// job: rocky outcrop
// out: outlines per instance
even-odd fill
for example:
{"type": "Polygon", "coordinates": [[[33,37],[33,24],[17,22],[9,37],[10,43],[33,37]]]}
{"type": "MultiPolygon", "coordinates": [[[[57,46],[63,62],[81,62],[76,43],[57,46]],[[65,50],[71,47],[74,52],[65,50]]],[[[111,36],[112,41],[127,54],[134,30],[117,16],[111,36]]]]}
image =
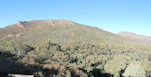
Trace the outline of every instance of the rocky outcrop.
{"type": "Polygon", "coordinates": [[[29,23],[26,21],[19,21],[15,24],[18,24],[16,25],[22,28],[25,28],[25,23],[29,23]]]}

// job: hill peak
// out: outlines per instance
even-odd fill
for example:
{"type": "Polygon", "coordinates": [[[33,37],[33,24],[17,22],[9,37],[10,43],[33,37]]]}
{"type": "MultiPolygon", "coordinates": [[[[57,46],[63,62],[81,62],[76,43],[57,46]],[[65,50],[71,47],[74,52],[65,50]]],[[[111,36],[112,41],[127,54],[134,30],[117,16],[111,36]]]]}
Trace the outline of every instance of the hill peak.
{"type": "Polygon", "coordinates": [[[132,32],[128,32],[124,31],[125,32],[120,32],[117,34],[123,37],[134,39],[141,40],[151,40],[151,36],[147,36],[138,34],[132,32]]]}
{"type": "MultiPolygon", "coordinates": [[[[137,34],[132,32],[122,31],[124,32],[119,32],[118,35],[138,35],[140,34],[137,34]]],[[[143,35],[139,35],[141,36],[143,36],[143,35]]]]}
{"type": "Polygon", "coordinates": [[[126,35],[133,36],[137,36],[148,37],[148,36],[137,34],[132,32],[122,31],[124,32],[119,32],[118,35],[124,35],[122,36],[126,35]]]}
{"type": "Polygon", "coordinates": [[[68,20],[33,20],[30,22],[40,22],[49,23],[53,25],[57,24],[55,23],[64,24],[72,24],[74,23],[68,20]]]}
{"type": "Polygon", "coordinates": [[[19,21],[15,24],[18,26],[22,28],[25,28],[31,25],[32,26],[36,25],[35,26],[41,25],[54,26],[67,26],[68,25],[73,26],[76,24],[74,22],[66,20],[32,20],[30,21],[19,21]]]}

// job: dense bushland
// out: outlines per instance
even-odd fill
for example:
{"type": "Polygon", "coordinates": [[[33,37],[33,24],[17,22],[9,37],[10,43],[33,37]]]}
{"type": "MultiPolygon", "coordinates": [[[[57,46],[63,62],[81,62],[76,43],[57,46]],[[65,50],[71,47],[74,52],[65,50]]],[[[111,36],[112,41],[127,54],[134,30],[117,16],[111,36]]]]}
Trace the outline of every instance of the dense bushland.
{"type": "Polygon", "coordinates": [[[5,76],[9,73],[31,74],[33,74],[37,77],[111,77],[109,76],[120,77],[125,76],[142,77],[151,76],[150,71],[151,73],[151,55],[149,45],[148,46],[140,45],[128,45],[99,43],[92,44],[92,43],[73,43],[69,45],[64,43],[65,44],[58,44],[47,41],[46,41],[32,47],[32,46],[29,45],[25,45],[21,43],[13,42],[1,42],[0,45],[0,74],[1,76],[5,76]]]}

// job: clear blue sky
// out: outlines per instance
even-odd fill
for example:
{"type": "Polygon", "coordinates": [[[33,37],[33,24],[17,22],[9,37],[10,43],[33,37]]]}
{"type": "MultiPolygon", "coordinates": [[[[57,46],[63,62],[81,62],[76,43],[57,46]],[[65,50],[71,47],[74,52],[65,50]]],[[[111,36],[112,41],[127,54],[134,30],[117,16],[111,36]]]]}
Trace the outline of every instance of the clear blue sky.
{"type": "Polygon", "coordinates": [[[140,34],[147,35],[151,35],[151,0],[0,0],[0,27],[4,27],[8,25],[16,23],[18,21],[38,20],[49,19],[64,19],[73,21],[92,26],[95,26],[111,32],[116,33],[122,31],[127,31],[134,32],[140,34]]]}

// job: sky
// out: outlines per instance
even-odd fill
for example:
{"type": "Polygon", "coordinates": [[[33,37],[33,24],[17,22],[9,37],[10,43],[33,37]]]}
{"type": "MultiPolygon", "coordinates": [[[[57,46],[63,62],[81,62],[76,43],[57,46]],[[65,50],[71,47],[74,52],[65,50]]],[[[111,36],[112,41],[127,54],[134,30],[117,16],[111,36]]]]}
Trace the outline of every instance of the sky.
{"type": "Polygon", "coordinates": [[[22,21],[39,20],[46,20],[61,19],[68,20],[76,22],[83,24],[100,28],[110,32],[117,33],[123,31],[127,31],[132,32],[143,35],[151,36],[151,0],[0,0],[0,28],[2,28],[9,25],[14,24],[18,21],[22,21]]]}

